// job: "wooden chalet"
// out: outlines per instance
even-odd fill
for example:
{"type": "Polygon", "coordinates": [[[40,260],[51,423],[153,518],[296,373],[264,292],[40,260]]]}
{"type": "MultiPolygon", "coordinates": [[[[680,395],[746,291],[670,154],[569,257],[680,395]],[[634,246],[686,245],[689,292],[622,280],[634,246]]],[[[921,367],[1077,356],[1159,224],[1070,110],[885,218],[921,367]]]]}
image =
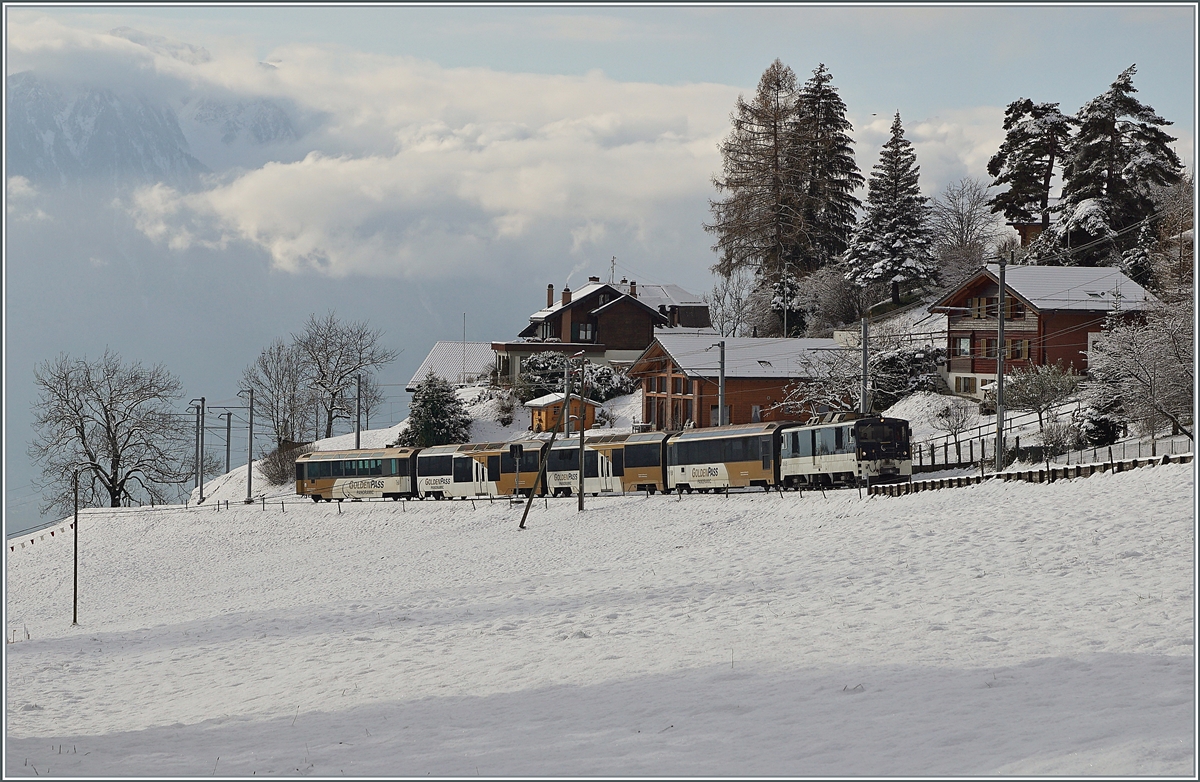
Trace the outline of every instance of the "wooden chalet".
{"type": "Polygon", "coordinates": [[[712,334],[689,334],[662,332],[632,366],[629,374],[641,382],[643,393],[642,421],[650,430],[718,426],[719,350],[714,344],[722,339],[726,342],[725,373],[727,421],[734,424],[803,419],[803,415],[782,413],[772,408],[786,397],[786,387],[803,376],[804,360],[814,351],[844,349],[831,339],[761,338],[722,337],[712,334]]]}
{"type": "Polygon", "coordinates": [[[528,326],[519,333],[522,340],[490,343],[495,355],[496,376],[501,381],[513,382],[519,374],[522,361],[536,353],[550,351],[574,354],[582,351],[588,360],[598,363],[630,365],[654,339],[656,328],[709,326],[707,305],[700,299],[673,285],[643,286],[640,290],[636,282],[601,283],[598,277],[590,277],[588,283],[575,291],[566,286],[556,302],[553,285],[547,285],[546,307],[532,314],[528,326]]]}
{"type": "MultiPolygon", "coordinates": [[[[1031,365],[1051,365],[1059,362],[1081,373],[1087,372],[1087,351],[1111,312],[1135,314],[1154,298],[1120,271],[1111,267],[1067,267],[1008,265],[1005,274],[1006,292],[1004,357],[1006,370],[1031,365]]],[[[990,263],[930,307],[929,311],[948,315],[947,382],[956,393],[982,398],[981,384],[996,380],[998,350],[999,266],[990,263]]]]}
{"type": "MultiPolygon", "coordinates": [[[[536,433],[551,431],[557,424],[561,432],[561,413],[564,402],[565,393],[553,393],[529,401],[524,404],[531,412],[531,430],[536,433]]],[[[594,425],[596,417],[596,405],[592,400],[582,399],[576,394],[571,394],[569,415],[576,419],[569,423],[568,431],[580,431],[579,419],[581,407],[583,411],[583,429],[589,429],[594,425]]]]}

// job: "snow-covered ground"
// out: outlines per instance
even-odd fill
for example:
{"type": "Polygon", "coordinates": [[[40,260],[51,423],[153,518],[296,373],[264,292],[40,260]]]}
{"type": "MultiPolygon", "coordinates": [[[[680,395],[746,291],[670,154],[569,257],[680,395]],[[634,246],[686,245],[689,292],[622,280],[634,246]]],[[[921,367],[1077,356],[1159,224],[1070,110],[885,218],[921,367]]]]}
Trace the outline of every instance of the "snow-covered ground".
{"type": "Polygon", "coordinates": [[[8,553],[6,675],[6,776],[164,776],[901,775],[1195,775],[1193,470],[1172,464],[1046,485],[998,483],[898,498],[861,498],[854,492],[589,498],[581,515],[573,498],[534,504],[526,531],[517,531],[520,509],[505,502],[309,503],[86,511],[81,521],[79,627],[71,627],[72,549],[69,530],[8,553]]]}

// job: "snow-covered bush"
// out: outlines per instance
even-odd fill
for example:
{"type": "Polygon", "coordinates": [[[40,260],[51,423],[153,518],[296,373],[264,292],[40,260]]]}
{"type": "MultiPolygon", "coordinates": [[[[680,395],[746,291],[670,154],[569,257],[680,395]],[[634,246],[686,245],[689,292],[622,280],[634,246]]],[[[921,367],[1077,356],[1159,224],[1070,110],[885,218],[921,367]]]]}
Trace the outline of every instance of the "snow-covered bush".
{"type": "Polygon", "coordinates": [[[1082,449],[1086,444],[1083,435],[1078,425],[1072,421],[1053,421],[1044,425],[1042,429],[1043,451],[1044,455],[1048,457],[1058,456],[1068,451],[1082,449]]]}
{"type": "Polygon", "coordinates": [[[878,353],[871,357],[868,364],[874,409],[886,409],[904,397],[919,391],[946,393],[950,392],[937,367],[945,360],[945,348],[924,346],[920,347],[902,347],[878,353]]]}
{"type": "MultiPolygon", "coordinates": [[[[551,393],[562,393],[564,389],[564,363],[567,357],[561,353],[550,351],[534,354],[522,362],[522,369],[514,388],[517,398],[523,403],[551,393]]],[[[620,371],[608,365],[586,362],[586,395],[590,399],[599,403],[617,396],[631,393],[636,386],[636,382],[620,371]]],[[[574,384],[578,382],[577,376],[573,383],[573,393],[577,393],[579,389],[574,384]]]]}
{"type": "Polygon", "coordinates": [[[1123,408],[1117,387],[1110,383],[1100,382],[1093,382],[1084,390],[1084,406],[1077,416],[1076,420],[1083,438],[1089,446],[1102,447],[1115,443],[1121,436],[1127,425],[1123,408]]]}
{"type": "Polygon", "coordinates": [[[298,444],[287,443],[270,451],[258,460],[258,468],[270,486],[284,485],[295,480],[295,462],[298,457],[312,450],[311,443],[302,443],[298,444]]]}

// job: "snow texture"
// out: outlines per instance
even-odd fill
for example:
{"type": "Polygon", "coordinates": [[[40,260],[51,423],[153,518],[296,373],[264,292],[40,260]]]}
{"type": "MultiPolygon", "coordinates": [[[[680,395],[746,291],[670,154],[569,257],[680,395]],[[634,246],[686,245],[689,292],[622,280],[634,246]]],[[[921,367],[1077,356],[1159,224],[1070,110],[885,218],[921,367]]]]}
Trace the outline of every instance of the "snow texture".
{"type": "Polygon", "coordinates": [[[588,498],[582,515],[572,499],[535,503],[525,532],[516,529],[522,508],[503,502],[291,503],[85,511],[80,532],[80,626],[70,626],[72,549],[69,529],[8,552],[7,776],[284,776],[891,775],[1187,775],[1195,772],[1192,466],[1169,465],[1052,484],[996,483],[898,498],[861,498],[854,492],[588,498]]]}

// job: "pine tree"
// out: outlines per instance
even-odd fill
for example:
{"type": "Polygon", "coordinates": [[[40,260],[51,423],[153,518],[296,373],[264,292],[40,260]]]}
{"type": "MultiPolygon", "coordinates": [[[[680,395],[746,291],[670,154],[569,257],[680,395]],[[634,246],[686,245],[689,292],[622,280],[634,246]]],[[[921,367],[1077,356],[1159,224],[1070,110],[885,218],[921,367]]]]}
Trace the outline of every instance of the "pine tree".
{"type": "Polygon", "coordinates": [[[879,161],[873,168],[868,184],[867,212],[846,253],[847,279],[860,286],[875,282],[891,284],[893,303],[900,304],[900,285],[910,283],[931,282],[936,279],[937,265],[932,250],[928,224],[930,207],[919,189],[919,169],[911,143],[904,138],[900,115],[897,111],[891,130],[892,136],[883,146],[879,161]]]}
{"type": "Polygon", "coordinates": [[[806,182],[803,216],[808,240],[800,248],[799,268],[803,275],[816,271],[846,251],[861,203],[852,193],[865,182],[855,161],[852,138],[848,134],[854,128],[846,118],[846,106],[831,83],[833,78],[822,62],[813,72],[813,76],[801,88],[798,99],[799,131],[796,148],[803,166],[806,182]]]}
{"type": "Polygon", "coordinates": [[[1126,275],[1144,287],[1149,286],[1153,272],[1157,243],[1155,233],[1149,224],[1143,224],[1138,231],[1136,244],[1123,253],[1120,268],[1126,275]]]}
{"type": "Polygon", "coordinates": [[[712,181],[718,192],[728,194],[723,200],[709,200],[713,222],[704,226],[706,231],[717,236],[713,249],[720,257],[713,270],[725,278],[740,268],[748,268],[773,281],[782,273],[786,264],[796,260],[805,237],[801,204],[804,196],[802,160],[794,148],[797,136],[797,95],[795,73],[777,58],[764,72],[753,100],[749,103],[739,96],[731,119],[733,130],[720,146],[723,162],[723,175],[714,177],[712,181]]]}
{"type": "Polygon", "coordinates": [[[1007,106],[1003,127],[1007,134],[998,152],[989,161],[987,172],[995,178],[992,185],[998,187],[1007,185],[1008,189],[990,200],[993,212],[1002,213],[1008,221],[1032,224],[1040,216],[1043,229],[1049,226],[1051,184],[1056,168],[1060,167],[1069,144],[1072,130],[1076,120],[1059,112],[1058,103],[1034,103],[1030,98],[1021,98],[1007,106]]]}
{"type": "Polygon", "coordinates": [[[1153,188],[1179,181],[1182,165],[1169,144],[1175,140],[1160,128],[1172,124],[1132,96],[1137,91],[1131,82],[1137,67],[1130,65],[1106,92],[1086,103],[1077,114],[1078,133],[1063,169],[1062,220],[1045,243],[1056,249],[1075,248],[1065,263],[1089,266],[1120,263],[1123,252],[1136,244],[1139,231],[1134,227],[1154,214],[1153,188]]]}
{"type": "Polygon", "coordinates": [[[422,447],[467,442],[470,435],[471,420],[453,387],[448,381],[435,376],[431,370],[415,389],[410,409],[408,426],[399,438],[399,445],[411,447],[422,447]]]}

